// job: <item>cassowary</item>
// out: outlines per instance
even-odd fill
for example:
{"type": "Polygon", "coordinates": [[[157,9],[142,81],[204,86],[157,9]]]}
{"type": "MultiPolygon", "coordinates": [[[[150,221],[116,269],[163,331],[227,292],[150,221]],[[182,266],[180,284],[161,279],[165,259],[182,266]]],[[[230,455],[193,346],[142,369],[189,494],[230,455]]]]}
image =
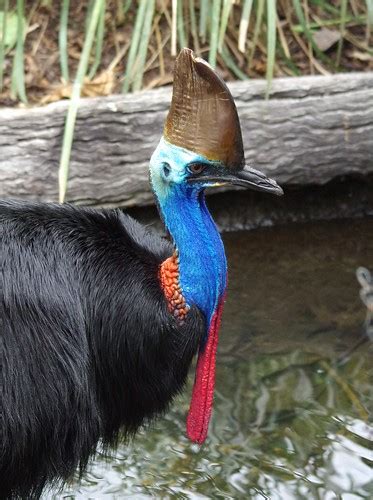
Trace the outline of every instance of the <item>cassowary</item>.
{"type": "Polygon", "coordinates": [[[119,210],[96,210],[65,205],[0,201],[1,280],[0,311],[1,414],[0,427],[0,496],[5,497],[38,497],[46,485],[60,485],[79,468],[82,473],[100,441],[106,449],[116,445],[119,436],[131,436],[142,425],[166,410],[173,397],[183,389],[193,356],[199,352],[192,399],[187,420],[187,434],[191,440],[201,443],[205,440],[212,408],[218,335],[227,282],[227,267],[223,243],[205,204],[204,188],[232,184],[281,195],[281,187],[257,171],[245,166],[240,126],[234,101],[227,87],[207,63],[195,58],[189,49],[184,49],[176,60],[172,101],[162,137],[150,161],[150,180],[164,225],[172,238],[172,244],[152,233],[119,210]]]}

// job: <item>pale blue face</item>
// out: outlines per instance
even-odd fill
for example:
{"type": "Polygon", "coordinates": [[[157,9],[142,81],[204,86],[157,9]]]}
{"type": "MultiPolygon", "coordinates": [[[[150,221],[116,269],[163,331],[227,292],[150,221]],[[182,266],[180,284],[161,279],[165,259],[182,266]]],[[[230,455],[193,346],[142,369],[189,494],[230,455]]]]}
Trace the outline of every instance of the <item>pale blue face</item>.
{"type": "MultiPolygon", "coordinates": [[[[170,144],[162,137],[150,160],[150,177],[153,188],[161,204],[171,193],[172,189],[178,186],[187,186],[187,178],[192,175],[189,165],[196,164],[202,164],[209,165],[214,164],[204,157],[183,148],[170,144]]],[[[189,186],[190,189],[199,191],[209,184],[200,182],[189,186]]]]}

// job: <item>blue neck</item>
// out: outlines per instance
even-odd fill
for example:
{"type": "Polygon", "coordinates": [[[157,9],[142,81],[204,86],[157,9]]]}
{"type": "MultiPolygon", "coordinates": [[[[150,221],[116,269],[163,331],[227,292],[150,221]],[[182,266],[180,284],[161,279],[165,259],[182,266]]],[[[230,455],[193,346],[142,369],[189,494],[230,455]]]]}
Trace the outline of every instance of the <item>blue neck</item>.
{"type": "Polygon", "coordinates": [[[174,186],[167,197],[159,201],[161,212],[166,226],[172,237],[179,256],[179,278],[182,291],[188,305],[195,304],[205,315],[209,326],[211,319],[220,299],[224,294],[226,286],[227,267],[224,247],[219,233],[205,203],[204,193],[184,184],[174,186]]]}

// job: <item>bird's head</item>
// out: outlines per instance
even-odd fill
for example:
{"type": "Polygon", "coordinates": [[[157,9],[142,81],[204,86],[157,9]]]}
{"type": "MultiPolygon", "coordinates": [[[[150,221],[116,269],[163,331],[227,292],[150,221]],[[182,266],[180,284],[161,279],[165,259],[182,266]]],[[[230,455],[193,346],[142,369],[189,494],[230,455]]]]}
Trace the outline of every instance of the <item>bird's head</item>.
{"type": "Polygon", "coordinates": [[[270,179],[260,172],[245,165],[242,137],[240,125],[234,100],[226,84],[204,60],[195,57],[190,49],[182,49],[175,63],[172,103],[166,120],[163,136],[151,159],[150,166],[151,183],[160,203],[175,191],[181,191],[192,195],[208,187],[235,185],[279,195],[284,193],[274,180],[270,179]]]}

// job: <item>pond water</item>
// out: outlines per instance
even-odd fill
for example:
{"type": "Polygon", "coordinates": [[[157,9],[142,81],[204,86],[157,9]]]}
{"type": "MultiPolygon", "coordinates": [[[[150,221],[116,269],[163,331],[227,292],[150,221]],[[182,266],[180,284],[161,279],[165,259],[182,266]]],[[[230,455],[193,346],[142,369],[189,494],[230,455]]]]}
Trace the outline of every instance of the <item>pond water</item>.
{"type": "Polygon", "coordinates": [[[354,500],[360,498],[373,498],[373,345],[368,342],[355,346],[362,337],[366,309],[360,300],[355,271],[358,266],[373,267],[373,218],[301,224],[224,235],[229,263],[229,291],[225,311],[218,356],[215,404],[208,440],[201,448],[185,439],[185,418],[189,404],[192,374],[187,392],[177,400],[168,414],[142,433],[129,445],[122,445],[108,462],[98,456],[81,483],[72,483],[58,495],[46,494],[44,498],[128,498],[135,499],[158,498],[183,498],[204,499],[213,498],[354,500]]]}

